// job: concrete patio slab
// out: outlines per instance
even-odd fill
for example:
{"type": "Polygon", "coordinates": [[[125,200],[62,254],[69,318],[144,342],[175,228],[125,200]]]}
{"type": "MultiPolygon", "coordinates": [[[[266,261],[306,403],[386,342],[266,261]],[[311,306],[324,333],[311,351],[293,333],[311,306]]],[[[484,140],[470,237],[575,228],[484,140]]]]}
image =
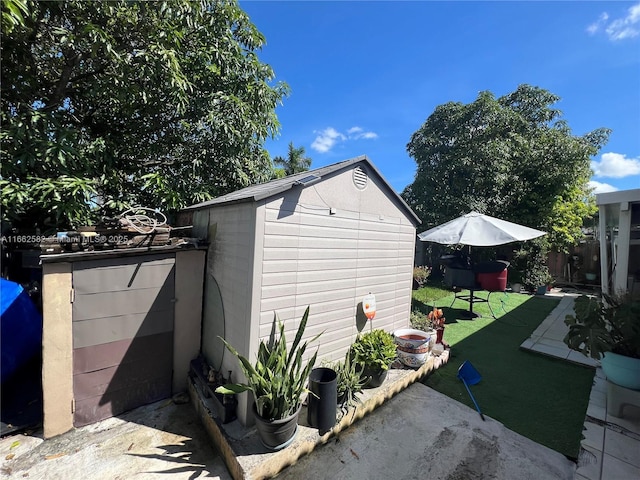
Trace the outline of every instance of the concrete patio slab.
{"type": "Polygon", "coordinates": [[[560,303],[520,347],[526,349],[596,369],[584,425],[584,438],[581,444],[581,450],[575,475],[575,480],[625,480],[640,477],[640,407],[630,406],[625,408],[623,417],[614,417],[609,410],[607,395],[608,383],[598,361],[571,350],[562,342],[558,344],[558,338],[564,338],[568,329],[564,322],[565,315],[574,313],[573,306],[577,294],[572,293],[564,295],[560,303]]]}
{"type": "Polygon", "coordinates": [[[169,399],[136,409],[126,414],[73,430],[45,441],[38,433],[7,436],[0,440],[0,478],[12,479],[47,480],[95,479],[114,480],[171,478],[172,480],[204,478],[232,480],[219,453],[213,449],[205,431],[190,403],[176,404],[169,399]]]}
{"type": "MultiPolygon", "coordinates": [[[[261,443],[255,428],[242,426],[237,420],[226,424],[222,423],[216,415],[212,403],[213,399],[205,395],[202,386],[197,382],[190,382],[189,391],[193,404],[213,443],[222,454],[229,471],[235,480],[246,479],[259,479],[270,478],[276,475],[289,465],[296,463],[299,459],[313,452],[312,456],[316,456],[315,450],[322,445],[330,442],[353,424],[368,416],[378,408],[399,394],[403,396],[405,389],[448,361],[449,349],[438,356],[430,356],[425,364],[416,370],[405,367],[398,362],[389,369],[387,378],[379,388],[366,389],[359,395],[360,401],[355,408],[343,413],[331,431],[322,434],[308,425],[306,407],[302,407],[298,420],[298,431],[291,445],[279,451],[274,452],[266,449],[261,443]]],[[[431,416],[430,411],[425,411],[424,415],[431,416]]],[[[409,431],[404,434],[413,433],[409,431]]]]}
{"type": "Polygon", "coordinates": [[[366,478],[371,479],[476,479],[485,478],[546,480],[573,479],[575,464],[556,452],[515,433],[489,417],[483,422],[476,411],[421,384],[415,384],[358,423],[358,427],[347,430],[282,472],[277,478],[284,480],[307,478],[311,471],[314,479],[341,480],[366,478]]]}

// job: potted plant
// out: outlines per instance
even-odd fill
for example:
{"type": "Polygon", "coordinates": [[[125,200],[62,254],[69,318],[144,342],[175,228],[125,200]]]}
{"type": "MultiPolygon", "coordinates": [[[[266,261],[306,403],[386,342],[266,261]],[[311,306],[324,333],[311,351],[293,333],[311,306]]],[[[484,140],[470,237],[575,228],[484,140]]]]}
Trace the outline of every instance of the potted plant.
{"type": "Polygon", "coordinates": [[[509,277],[512,292],[516,293],[520,293],[522,289],[522,274],[519,270],[515,269],[509,269],[508,275],[509,277]]]}
{"type": "Polygon", "coordinates": [[[361,401],[356,394],[361,392],[368,379],[362,379],[362,368],[354,360],[353,362],[351,356],[348,351],[343,361],[336,362],[328,365],[337,373],[337,404],[346,409],[356,406],[356,403],[361,401]]]}
{"type": "Polygon", "coordinates": [[[349,353],[352,357],[352,361],[359,365],[362,371],[362,378],[370,377],[368,381],[364,386],[368,388],[380,387],[386,377],[388,370],[396,355],[396,347],[392,334],[380,329],[376,329],[358,336],[350,348],[349,353]]]}
{"type": "Polygon", "coordinates": [[[524,273],[523,280],[524,285],[526,286],[528,290],[532,291],[538,295],[544,295],[547,290],[547,286],[551,284],[552,278],[546,265],[537,265],[528,270],[524,273]]]}
{"type": "Polygon", "coordinates": [[[548,248],[547,241],[543,238],[530,241],[523,245],[517,250],[513,252],[513,261],[511,265],[513,269],[521,272],[522,276],[520,282],[526,289],[535,293],[545,294],[548,287],[553,281],[546,263],[548,248]]]}
{"type": "Polygon", "coordinates": [[[309,314],[309,306],[305,311],[290,350],[287,349],[284,325],[275,315],[268,341],[261,340],[255,364],[251,364],[246,357],[242,356],[228,343],[222,339],[227,349],[238,358],[242,370],[246,378],[246,383],[228,384],[217,388],[216,392],[226,394],[234,394],[251,391],[255,402],[253,406],[257,429],[262,442],[268,448],[276,450],[286,447],[293,439],[297,430],[297,422],[303,394],[309,392],[306,387],[307,379],[316,361],[317,352],[305,363],[301,362],[308,344],[314,341],[321,335],[319,334],[310,341],[301,342],[309,314]],[[280,334],[276,337],[276,322],[280,334]]]}
{"type": "Polygon", "coordinates": [[[433,326],[437,334],[436,339],[436,344],[441,344],[446,347],[448,346],[443,340],[443,335],[445,327],[446,318],[444,316],[442,309],[437,309],[434,303],[433,311],[430,311],[427,317],[433,326]]]}
{"type": "Polygon", "coordinates": [[[566,315],[565,324],[569,326],[569,331],[563,340],[569,348],[601,361],[602,368],[609,381],[626,388],[640,390],[640,297],[628,295],[611,295],[603,294],[603,299],[598,299],[584,294],[575,300],[575,315],[566,315]]]}

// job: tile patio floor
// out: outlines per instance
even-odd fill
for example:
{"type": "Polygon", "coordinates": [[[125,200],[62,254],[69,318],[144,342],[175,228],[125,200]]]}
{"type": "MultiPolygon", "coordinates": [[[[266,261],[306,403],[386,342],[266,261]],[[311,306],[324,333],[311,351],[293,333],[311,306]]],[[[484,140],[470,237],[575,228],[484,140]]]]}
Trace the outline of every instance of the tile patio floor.
{"type": "Polygon", "coordinates": [[[631,480],[640,479],[640,407],[625,407],[623,418],[614,417],[607,410],[607,382],[598,362],[568,348],[562,340],[568,329],[564,323],[565,315],[573,313],[574,300],[579,294],[559,292],[552,292],[545,295],[549,297],[561,297],[560,303],[521,346],[521,348],[573,362],[594,367],[596,371],[585,418],[582,447],[574,480],[631,480]]]}

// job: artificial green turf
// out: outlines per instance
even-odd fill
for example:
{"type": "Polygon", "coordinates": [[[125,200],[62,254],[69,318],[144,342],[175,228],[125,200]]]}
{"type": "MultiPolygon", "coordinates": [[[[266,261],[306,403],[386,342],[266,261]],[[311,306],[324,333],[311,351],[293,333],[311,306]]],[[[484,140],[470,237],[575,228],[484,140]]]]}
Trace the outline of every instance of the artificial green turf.
{"type": "MultiPolygon", "coordinates": [[[[447,287],[442,286],[440,283],[427,283],[425,286],[417,290],[413,291],[414,306],[426,312],[428,305],[433,305],[433,302],[445,297],[451,296],[451,290],[447,287]]],[[[451,304],[451,298],[448,303],[451,304]]]]}
{"type": "MultiPolygon", "coordinates": [[[[573,459],[578,456],[584,420],[595,370],[519,349],[520,345],[558,304],[559,300],[511,293],[492,293],[491,304],[498,318],[491,317],[486,303],[474,304],[474,311],[483,314],[482,318],[471,320],[463,319],[461,313],[468,308],[468,303],[457,299],[450,309],[453,295],[437,300],[437,306],[443,309],[447,320],[443,340],[451,345],[449,362],[428,376],[422,383],[471,407],[475,408],[462,382],[456,377],[459,366],[467,359],[482,376],[481,382],[470,387],[483,413],[501,422],[508,428],[573,459]]],[[[479,292],[480,296],[486,297],[486,292],[479,292]]]]}

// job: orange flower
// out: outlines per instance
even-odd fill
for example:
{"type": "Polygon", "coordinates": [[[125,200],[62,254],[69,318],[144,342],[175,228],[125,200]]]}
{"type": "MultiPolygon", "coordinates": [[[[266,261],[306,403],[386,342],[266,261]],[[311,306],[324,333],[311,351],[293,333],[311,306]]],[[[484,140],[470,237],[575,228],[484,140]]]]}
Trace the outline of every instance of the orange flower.
{"type": "Polygon", "coordinates": [[[434,306],[433,310],[432,311],[428,313],[427,317],[432,323],[434,327],[441,327],[444,325],[445,321],[444,315],[442,309],[439,309],[434,306]]]}

